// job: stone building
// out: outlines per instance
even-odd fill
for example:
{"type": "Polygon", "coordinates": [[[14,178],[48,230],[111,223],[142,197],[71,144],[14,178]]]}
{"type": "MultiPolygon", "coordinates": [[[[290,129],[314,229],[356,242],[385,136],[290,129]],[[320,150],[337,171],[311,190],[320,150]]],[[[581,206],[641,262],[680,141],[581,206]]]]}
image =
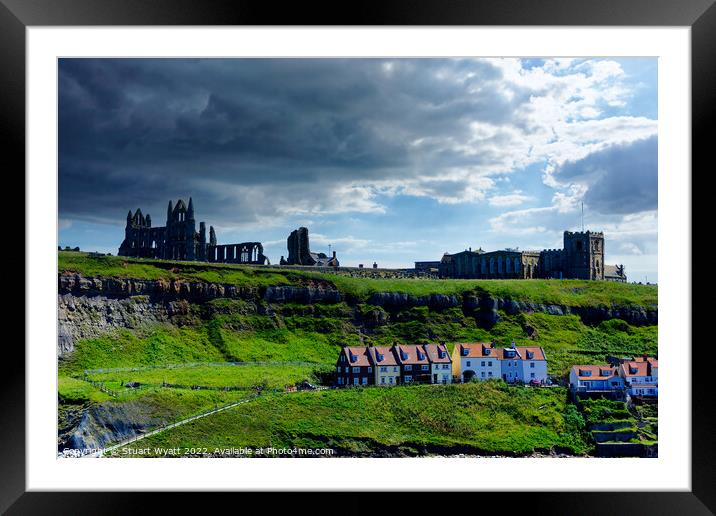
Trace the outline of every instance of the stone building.
{"type": "Polygon", "coordinates": [[[564,249],[550,249],[539,251],[519,251],[515,249],[509,249],[489,252],[468,250],[453,254],[446,253],[440,262],[439,271],[440,276],[448,278],[517,279],[541,278],[606,280],[627,282],[623,266],[604,266],[604,236],[602,232],[576,232],[564,231],[564,249]]]}
{"type": "Polygon", "coordinates": [[[150,214],[143,215],[140,208],[133,214],[129,210],[125,230],[125,238],[120,247],[117,255],[172,260],[256,264],[268,264],[268,260],[263,253],[263,245],[259,242],[247,242],[235,244],[218,245],[214,228],[210,225],[208,240],[204,221],[199,223],[199,231],[197,231],[192,197],[187,206],[181,198],[174,207],[172,201],[168,202],[166,225],[162,227],[153,227],[150,214]]]}
{"type": "Polygon", "coordinates": [[[287,240],[288,256],[288,260],[281,256],[280,261],[280,265],[298,265],[322,267],[339,267],[339,262],[336,256],[336,252],[333,251],[332,256],[328,257],[325,253],[317,253],[311,252],[309,242],[308,229],[304,227],[300,228],[291,232],[287,240]]]}

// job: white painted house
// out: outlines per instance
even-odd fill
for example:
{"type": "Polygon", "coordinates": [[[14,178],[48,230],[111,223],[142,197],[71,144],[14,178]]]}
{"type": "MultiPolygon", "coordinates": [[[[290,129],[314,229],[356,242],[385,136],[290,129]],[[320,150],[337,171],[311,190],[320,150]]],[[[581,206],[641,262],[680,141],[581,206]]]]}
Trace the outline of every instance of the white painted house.
{"type": "Polygon", "coordinates": [[[571,368],[569,379],[570,389],[575,392],[582,393],[600,391],[622,391],[624,388],[624,381],[619,375],[616,367],[604,364],[605,365],[576,365],[571,368]]]}
{"type": "Polygon", "coordinates": [[[453,374],[460,377],[464,381],[469,381],[473,379],[485,380],[490,379],[502,379],[510,383],[520,382],[525,383],[536,382],[543,383],[547,382],[547,361],[543,348],[536,346],[516,346],[513,341],[512,347],[506,348],[497,348],[494,343],[456,343],[453,352],[453,374]]]}
{"type": "Polygon", "coordinates": [[[547,361],[543,348],[536,346],[516,346],[513,341],[511,348],[501,348],[497,350],[499,358],[502,379],[510,383],[520,382],[525,383],[535,382],[544,383],[547,381],[547,361]]]}
{"type": "Polygon", "coordinates": [[[627,393],[631,396],[646,396],[653,397],[658,396],[658,359],[643,356],[630,361],[623,361],[620,365],[618,371],[621,378],[623,378],[627,393]]]}
{"type": "Polygon", "coordinates": [[[453,350],[452,364],[453,370],[453,375],[460,378],[463,382],[467,382],[473,379],[485,380],[490,379],[499,379],[501,374],[501,370],[498,356],[496,350],[491,343],[477,343],[456,343],[453,350]]]}

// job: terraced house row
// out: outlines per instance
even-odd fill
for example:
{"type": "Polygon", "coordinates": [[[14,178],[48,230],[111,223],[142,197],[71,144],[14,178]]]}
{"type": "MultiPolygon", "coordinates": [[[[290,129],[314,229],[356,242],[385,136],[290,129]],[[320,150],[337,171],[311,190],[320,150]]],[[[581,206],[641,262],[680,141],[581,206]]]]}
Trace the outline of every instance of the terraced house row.
{"type": "Polygon", "coordinates": [[[470,343],[456,343],[453,352],[453,374],[464,382],[475,380],[501,379],[509,383],[521,383],[539,385],[547,382],[547,360],[543,348],[536,346],[517,346],[513,340],[511,347],[498,347],[494,341],[489,343],[484,342],[470,343]]]}
{"type": "Polygon", "coordinates": [[[654,398],[658,397],[658,359],[645,355],[640,357],[635,357],[631,359],[620,359],[618,363],[595,365],[576,365],[572,367],[569,377],[570,388],[572,392],[583,396],[600,395],[609,393],[618,394],[620,399],[625,396],[650,397],[654,398]]]}
{"type": "Polygon", "coordinates": [[[534,346],[517,346],[513,342],[511,347],[501,348],[492,343],[456,343],[451,357],[445,344],[377,346],[344,346],[336,364],[336,382],[337,386],[358,385],[394,385],[416,383],[449,384],[454,380],[465,382],[475,380],[502,379],[510,383],[543,384],[547,381],[547,363],[543,348],[534,346]]]}
{"type": "Polygon", "coordinates": [[[452,382],[452,369],[450,356],[445,344],[427,344],[423,345],[363,346],[343,346],[336,365],[336,382],[337,386],[358,385],[394,385],[416,383],[448,384],[452,382]]]}

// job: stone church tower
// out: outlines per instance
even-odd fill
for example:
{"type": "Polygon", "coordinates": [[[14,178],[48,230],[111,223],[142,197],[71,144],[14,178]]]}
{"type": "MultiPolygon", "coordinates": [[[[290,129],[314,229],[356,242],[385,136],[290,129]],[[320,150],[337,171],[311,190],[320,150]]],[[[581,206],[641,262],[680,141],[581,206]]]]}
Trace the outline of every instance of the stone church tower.
{"type": "Polygon", "coordinates": [[[576,232],[564,231],[564,258],[565,278],[585,279],[604,280],[604,236],[602,232],[576,232]]]}

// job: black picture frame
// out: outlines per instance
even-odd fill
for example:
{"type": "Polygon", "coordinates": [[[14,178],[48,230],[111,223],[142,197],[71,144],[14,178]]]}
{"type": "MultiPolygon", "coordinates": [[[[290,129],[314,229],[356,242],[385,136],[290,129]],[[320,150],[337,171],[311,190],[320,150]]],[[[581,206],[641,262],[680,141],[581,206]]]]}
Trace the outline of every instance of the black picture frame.
{"type": "MultiPolygon", "coordinates": [[[[692,39],[692,146],[693,168],[706,168],[708,151],[713,145],[711,126],[716,118],[716,0],[555,0],[423,1],[397,0],[350,4],[316,1],[310,3],[231,0],[200,2],[193,0],[0,0],[0,103],[2,111],[0,127],[6,163],[13,163],[17,170],[25,170],[25,28],[35,26],[146,25],[411,25],[690,26],[692,39]]],[[[510,508],[549,514],[710,514],[716,510],[714,431],[710,421],[712,412],[710,360],[692,361],[692,488],[691,492],[589,493],[509,493],[510,508]]],[[[1,442],[6,444],[0,459],[0,510],[12,514],[122,514],[147,508],[147,494],[107,493],[25,492],[25,354],[16,351],[12,368],[5,368],[0,397],[2,404],[1,442]]],[[[175,493],[159,493],[164,512],[174,505],[187,508],[188,496],[175,493]]],[[[480,507],[490,507],[507,493],[480,493],[480,507]]],[[[315,495],[295,493],[290,496],[293,506],[316,503],[315,495]]],[[[266,503],[265,496],[242,494],[242,507],[266,503]]],[[[354,494],[340,504],[354,509],[360,494],[354,494]]],[[[383,510],[392,510],[388,499],[383,510]]],[[[694,306],[694,315],[702,310],[694,306]]]]}

